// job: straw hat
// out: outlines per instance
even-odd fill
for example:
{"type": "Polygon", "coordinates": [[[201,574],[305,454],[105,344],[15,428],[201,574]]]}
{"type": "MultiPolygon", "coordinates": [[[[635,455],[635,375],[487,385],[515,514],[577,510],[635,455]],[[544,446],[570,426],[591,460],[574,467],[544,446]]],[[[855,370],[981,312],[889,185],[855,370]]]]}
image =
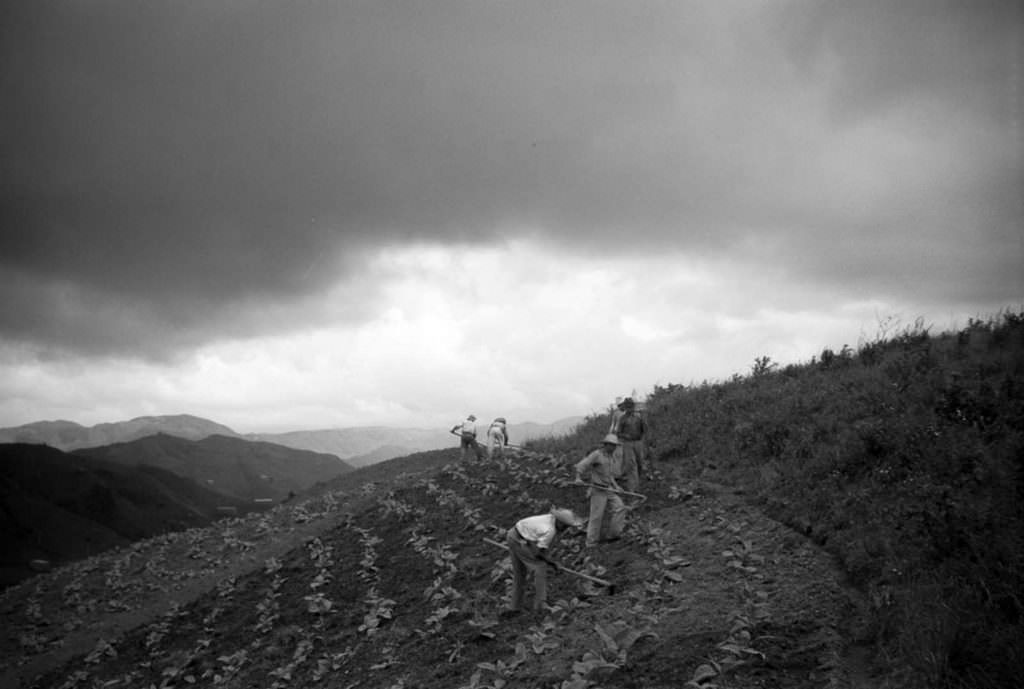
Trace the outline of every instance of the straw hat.
{"type": "Polygon", "coordinates": [[[579,527],[586,523],[586,520],[577,516],[572,510],[563,508],[552,508],[551,513],[556,519],[560,523],[570,526],[579,527]]]}

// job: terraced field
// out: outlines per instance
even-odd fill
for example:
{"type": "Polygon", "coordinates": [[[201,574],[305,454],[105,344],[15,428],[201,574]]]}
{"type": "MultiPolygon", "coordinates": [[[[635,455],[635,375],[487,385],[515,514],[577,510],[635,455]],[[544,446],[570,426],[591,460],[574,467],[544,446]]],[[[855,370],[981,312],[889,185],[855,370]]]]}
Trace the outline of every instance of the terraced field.
{"type": "Polygon", "coordinates": [[[679,481],[671,465],[659,464],[641,488],[649,498],[631,510],[625,538],[587,554],[581,533],[564,536],[554,555],[570,567],[615,582],[614,593],[566,573],[552,575],[547,611],[501,619],[510,584],[509,558],[484,538],[500,540],[515,520],[561,505],[586,513],[585,491],[571,484],[573,457],[521,452],[502,460],[460,464],[455,450],[446,450],[404,458],[348,474],[305,501],[282,505],[272,512],[159,538],[36,577],[0,596],[2,689],[97,687],[288,687],[461,689],[514,687],[576,689],[591,687],[853,687],[870,685],[857,648],[859,601],[843,587],[830,558],[802,536],[765,517],[727,489],[679,481]]]}

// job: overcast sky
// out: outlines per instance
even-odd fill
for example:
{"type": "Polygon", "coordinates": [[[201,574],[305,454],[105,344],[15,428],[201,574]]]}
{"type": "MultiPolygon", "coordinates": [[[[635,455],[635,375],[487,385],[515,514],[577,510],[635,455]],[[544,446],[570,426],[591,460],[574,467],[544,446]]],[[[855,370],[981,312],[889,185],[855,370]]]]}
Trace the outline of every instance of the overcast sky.
{"type": "Polygon", "coordinates": [[[408,2],[98,0],[94,2],[13,0],[0,13],[0,427],[63,418],[87,425],[153,414],[193,413],[247,432],[377,425],[449,427],[467,414],[542,422],[600,411],[622,394],[748,373],[757,356],[791,364],[921,319],[936,332],[1024,305],[1023,13],[1017,0],[550,2],[491,0],[408,2]]]}

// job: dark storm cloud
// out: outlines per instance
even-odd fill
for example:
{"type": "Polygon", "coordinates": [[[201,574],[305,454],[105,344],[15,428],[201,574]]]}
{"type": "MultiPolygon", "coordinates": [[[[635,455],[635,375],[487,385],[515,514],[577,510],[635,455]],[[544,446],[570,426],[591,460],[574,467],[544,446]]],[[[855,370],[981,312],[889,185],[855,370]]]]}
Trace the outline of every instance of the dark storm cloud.
{"type": "Polygon", "coordinates": [[[879,0],[852,2],[820,2],[816,0],[802,0],[791,4],[773,20],[780,36],[786,37],[791,56],[810,78],[829,64],[838,71],[829,87],[831,114],[839,120],[857,120],[876,112],[920,97],[936,99],[948,107],[983,116],[998,125],[1009,126],[1020,116],[1021,42],[1024,13],[1018,0],[906,0],[896,3],[879,0]]]}
{"type": "MultiPolygon", "coordinates": [[[[934,111],[963,107],[965,120],[1005,132],[1015,104],[1006,93],[1013,73],[1004,56],[1016,36],[1011,3],[920,4],[800,3],[778,14],[716,3],[373,3],[169,2],[23,3],[3,9],[0,85],[5,93],[0,162],[0,279],[6,286],[0,334],[49,341],[83,336],[93,350],[121,340],[143,351],[157,342],[192,342],[223,326],[233,333],[267,328],[252,311],[314,295],[345,273],[356,274],[364,250],[403,241],[488,242],[503,232],[538,228],[555,241],[577,248],[730,250],[757,227],[796,269],[813,262],[828,276],[850,256],[878,259],[869,248],[896,233],[878,218],[909,218],[931,202],[928,189],[860,221],[818,204],[813,167],[799,139],[779,135],[786,122],[813,117],[788,100],[824,88],[835,128],[851,127],[917,91],[935,100],[934,111]],[[101,304],[92,319],[68,315],[101,304]]],[[[986,189],[1011,190],[1019,170],[1007,163],[993,172],[982,158],[963,161],[968,206],[986,189]]],[[[1019,217],[1020,207],[1001,190],[982,233],[988,238],[1019,217]]],[[[864,278],[863,260],[848,271],[864,278]]]]}

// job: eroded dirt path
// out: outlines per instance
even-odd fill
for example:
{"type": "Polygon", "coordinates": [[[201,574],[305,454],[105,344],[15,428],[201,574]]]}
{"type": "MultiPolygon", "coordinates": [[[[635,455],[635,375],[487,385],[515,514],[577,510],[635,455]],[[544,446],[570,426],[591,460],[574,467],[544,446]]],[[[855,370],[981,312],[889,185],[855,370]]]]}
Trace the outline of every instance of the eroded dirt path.
{"type": "Polygon", "coordinates": [[[691,564],[679,569],[670,613],[662,617],[655,628],[659,640],[639,648],[617,687],[675,687],[692,680],[700,665],[745,660],[729,674],[725,686],[804,687],[867,687],[863,659],[847,640],[859,622],[860,596],[843,585],[843,577],[830,555],[804,537],[768,517],[722,486],[694,485],[692,496],[677,506],[637,515],[670,534],[665,541],[691,564]],[[738,626],[749,624],[750,637],[741,636],[738,644],[728,645],[738,626]]]}

